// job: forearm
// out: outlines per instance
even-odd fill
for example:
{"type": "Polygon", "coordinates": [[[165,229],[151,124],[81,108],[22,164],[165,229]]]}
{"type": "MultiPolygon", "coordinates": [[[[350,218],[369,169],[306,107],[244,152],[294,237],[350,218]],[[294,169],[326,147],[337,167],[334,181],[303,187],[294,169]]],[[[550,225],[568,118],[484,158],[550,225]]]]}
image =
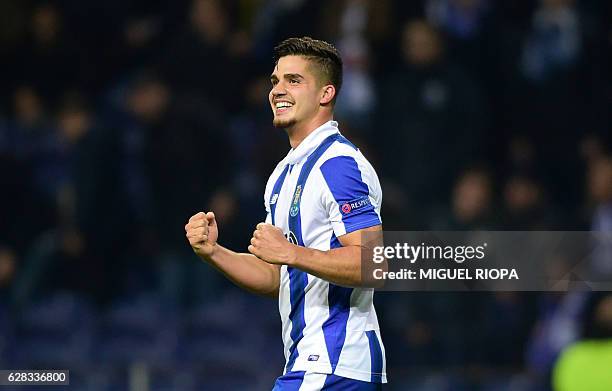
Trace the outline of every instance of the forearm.
{"type": "Polygon", "coordinates": [[[352,287],[358,287],[363,286],[361,271],[361,254],[362,248],[359,246],[350,246],[333,249],[326,251],[322,251],[299,246],[295,246],[295,257],[291,265],[292,266],[330,282],[338,285],[352,287]]]}
{"type": "Polygon", "coordinates": [[[227,278],[240,287],[252,293],[273,297],[277,297],[280,283],[280,275],[279,266],[270,264],[263,261],[251,254],[234,252],[216,243],[214,252],[208,257],[201,258],[227,277],[227,278]]]}

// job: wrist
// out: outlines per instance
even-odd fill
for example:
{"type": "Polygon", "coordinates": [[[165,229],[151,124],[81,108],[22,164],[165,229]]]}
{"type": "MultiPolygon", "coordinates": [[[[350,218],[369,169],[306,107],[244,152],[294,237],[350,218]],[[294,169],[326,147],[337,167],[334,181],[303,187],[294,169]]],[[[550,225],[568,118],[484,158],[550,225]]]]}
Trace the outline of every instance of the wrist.
{"type": "Polygon", "coordinates": [[[297,245],[291,244],[291,250],[289,251],[289,255],[287,260],[286,261],[287,266],[296,267],[299,265],[301,257],[301,252],[305,248],[297,245]]]}
{"type": "Polygon", "coordinates": [[[201,259],[207,262],[211,262],[215,259],[214,258],[216,255],[218,248],[217,244],[216,243],[212,245],[208,245],[209,248],[203,249],[204,251],[199,252],[198,254],[201,259]]]}

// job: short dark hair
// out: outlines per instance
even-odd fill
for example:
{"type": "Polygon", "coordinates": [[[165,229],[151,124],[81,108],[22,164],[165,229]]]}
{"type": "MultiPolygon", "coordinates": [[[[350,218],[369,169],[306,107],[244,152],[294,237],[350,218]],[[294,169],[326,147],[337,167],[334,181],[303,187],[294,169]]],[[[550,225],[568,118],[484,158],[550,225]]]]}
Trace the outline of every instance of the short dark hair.
{"type": "Polygon", "coordinates": [[[325,79],[324,82],[334,85],[336,92],[333,101],[334,102],[339,93],[342,84],[343,72],[343,67],[342,60],[338,51],[332,44],[321,40],[317,40],[310,37],[295,37],[286,39],[277,45],[274,49],[274,64],[277,64],[280,58],[291,55],[302,56],[315,63],[319,66],[321,73],[325,79]]]}

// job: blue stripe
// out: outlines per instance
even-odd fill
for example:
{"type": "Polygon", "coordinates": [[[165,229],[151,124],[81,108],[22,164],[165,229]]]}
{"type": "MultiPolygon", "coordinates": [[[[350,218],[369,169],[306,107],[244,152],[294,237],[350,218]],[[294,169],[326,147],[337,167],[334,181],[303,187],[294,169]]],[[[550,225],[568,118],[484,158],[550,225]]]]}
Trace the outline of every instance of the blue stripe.
{"type": "Polygon", "coordinates": [[[304,379],[305,371],[300,371],[298,372],[287,372],[282,376],[276,379],[274,386],[272,391],[299,391],[304,379]]]}
{"type": "Polygon", "coordinates": [[[285,166],[285,167],[281,174],[277,180],[273,188],[272,194],[270,195],[269,206],[270,204],[271,213],[272,225],[275,225],[275,212],[276,206],[278,202],[278,198],[280,195],[280,191],[284,182],[289,166],[285,166]],[[278,194],[277,197],[276,202],[272,203],[272,200],[275,194],[278,194]]]}
{"type": "Polygon", "coordinates": [[[330,240],[330,249],[333,249],[342,247],[342,245],[336,236],[335,233],[332,232],[332,236],[330,240]]]}
{"type": "MultiPolygon", "coordinates": [[[[292,327],[290,335],[293,342],[289,349],[289,357],[285,370],[290,372],[299,354],[297,347],[300,341],[303,337],[303,332],[305,327],[304,312],[304,304],[305,290],[308,283],[308,277],[307,273],[291,267],[287,267],[290,282],[290,297],[291,307],[289,318],[292,323],[292,327]]],[[[297,204],[298,210],[293,216],[289,213],[289,230],[293,232],[300,246],[305,246],[302,236],[301,217],[301,211],[300,204],[306,181],[315,164],[325,151],[336,141],[341,137],[339,134],[333,134],[325,139],[308,157],[301,169],[296,186],[296,190],[290,201],[292,207],[297,193],[297,204]],[[298,195],[298,188],[301,189],[298,195]]]]}
{"type": "MultiPolygon", "coordinates": [[[[331,364],[333,373],[338,363],[339,359],[346,337],[346,330],[350,309],[350,299],[353,289],[344,287],[329,283],[328,294],[329,312],[329,316],[322,326],[327,349],[331,364]]],[[[330,244],[330,249],[342,247],[336,235],[332,233],[330,244]]]]}
{"type": "Polygon", "coordinates": [[[303,336],[305,325],[304,313],[305,291],[308,281],[307,273],[295,268],[290,267],[286,268],[289,274],[290,282],[290,295],[291,309],[289,314],[289,318],[292,323],[292,327],[290,335],[293,342],[289,349],[289,359],[286,366],[286,371],[291,371],[292,368],[298,355],[297,347],[303,336]]]}
{"type": "Polygon", "coordinates": [[[382,351],[375,330],[366,331],[369,342],[371,361],[371,382],[378,383],[382,383],[382,364],[383,366],[382,351]]]}
{"type": "MultiPolygon", "coordinates": [[[[333,375],[327,375],[321,391],[381,391],[381,384],[366,382],[338,376],[331,374],[333,375]]],[[[295,372],[289,372],[278,378],[276,380],[272,391],[299,391],[304,381],[305,371],[299,371],[295,372]]],[[[317,376],[320,374],[311,373],[311,375],[317,376]]]]}
{"type": "Polygon", "coordinates": [[[375,210],[369,198],[369,188],[362,178],[361,172],[355,159],[349,156],[340,156],[329,159],[321,165],[321,172],[335,200],[338,204],[339,209],[345,228],[347,234],[356,230],[381,224],[380,219],[375,210]],[[343,208],[348,206],[348,211],[343,208]]]}
{"type": "Polygon", "coordinates": [[[338,376],[332,374],[327,376],[324,384],[320,391],[381,391],[383,386],[379,383],[374,383],[361,381],[338,376]]]}

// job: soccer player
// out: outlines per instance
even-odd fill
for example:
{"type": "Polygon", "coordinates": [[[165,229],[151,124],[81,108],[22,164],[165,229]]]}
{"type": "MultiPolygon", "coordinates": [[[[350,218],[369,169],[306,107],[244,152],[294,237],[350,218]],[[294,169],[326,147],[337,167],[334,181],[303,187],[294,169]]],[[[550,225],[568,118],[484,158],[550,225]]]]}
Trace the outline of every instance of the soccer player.
{"type": "Polygon", "coordinates": [[[272,85],[269,100],[274,117],[273,126],[286,129],[292,149],[275,168],[267,183],[264,198],[267,215],[266,222],[258,224],[248,247],[250,254],[233,252],[217,243],[218,226],[213,212],[201,212],[191,217],[185,227],[188,240],[196,254],[242,288],[255,293],[278,297],[286,362],[283,375],[276,380],[273,390],[379,390],[386,381],[385,355],[373,302],[373,289],[364,286],[360,269],[363,231],[381,231],[380,211],[382,195],[378,178],[373,168],[357,148],[341,135],[333,118],[333,108],[342,83],[342,62],[337,49],[325,42],[306,37],[286,39],[275,48],[275,66],[270,78],[272,85]]]}

